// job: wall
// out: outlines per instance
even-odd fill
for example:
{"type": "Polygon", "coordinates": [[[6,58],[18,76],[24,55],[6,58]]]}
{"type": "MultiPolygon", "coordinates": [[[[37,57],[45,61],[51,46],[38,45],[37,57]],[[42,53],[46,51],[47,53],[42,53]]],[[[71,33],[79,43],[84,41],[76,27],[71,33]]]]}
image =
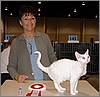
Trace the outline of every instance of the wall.
{"type": "Polygon", "coordinates": [[[91,40],[92,37],[94,41],[100,40],[99,39],[99,21],[95,20],[90,20],[89,18],[86,22],[84,36],[85,36],[84,39],[85,42],[90,42],[91,40]]]}
{"type": "Polygon", "coordinates": [[[3,31],[4,33],[3,28],[3,22],[0,18],[0,43],[3,38],[3,31]]]}
{"type": "MultiPolygon", "coordinates": [[[[94,41],[99,40],[99,23],[98,21],[94,19],[95,20],[91,19],[83,19],[83,20],[76,18],[77,19],[73,18],[75,19],[67,18],[51,17],[45,17],[47,18],[42,17],[41,18],[37,18],[37,31],[42,32],[43,32],[47,33],[50,37],[51,40],[55,42],[55,41],[63,43],[66,43],[68,39],[68,35],[70,34],[74,34],[78,35],[78,38],[80,42],[90,42],[90,41],[92,37],[94,41]]],[[[22,28],[20,27],[18,19],[15,17],[5,17],[5,33],[8,34],[14,34],[18,35],[22,33],[22,28]]]]}
{"type": "Polygon", "coordinates": [[[94,19],[95,20],[91,19],[88,20],[87,18],[86,21],[84,18],[83,20],[75,18],[74,19],[66,18],[51,18],[53,17],[46,19],[47,26],[46,27],[47,31],[46,29],[47,34],[49,34],[49,35],[53,41],[57,41],[63,43],[61,42],[66,43],[68,39],[68,35],[73,34],[78,35],[78,38],[80,42],[90,42],[90,39],[93,38],[95,42],[96,41],[99,40],[99,35],[98,37],[99,33],[99,23],[98,21],[94,19]]]}

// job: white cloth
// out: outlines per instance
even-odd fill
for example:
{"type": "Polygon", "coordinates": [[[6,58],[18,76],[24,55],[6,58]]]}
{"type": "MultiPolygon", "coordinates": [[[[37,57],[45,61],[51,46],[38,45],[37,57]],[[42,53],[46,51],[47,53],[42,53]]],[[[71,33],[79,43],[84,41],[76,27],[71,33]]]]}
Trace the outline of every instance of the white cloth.
{"type": "Polygon", "coordinates": [[[1,53],[1,73],[8,73],[7,68],[8,63],[9,59],[10,47],[9,45],[8,47],[4,49],[1,53]]]}

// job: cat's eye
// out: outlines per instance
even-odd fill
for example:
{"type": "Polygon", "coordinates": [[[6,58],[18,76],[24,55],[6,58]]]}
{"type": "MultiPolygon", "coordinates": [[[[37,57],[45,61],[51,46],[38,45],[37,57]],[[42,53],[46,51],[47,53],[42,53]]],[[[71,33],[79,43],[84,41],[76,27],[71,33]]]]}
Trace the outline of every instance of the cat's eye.
{"type": "Polygon", "coordinates": [[[89,59],[89,56],[88,57],[89,59]]]}
{"type": "Polygon", "coordinates": [[[82,57],[82,59],[85,59],[85,57],[82,57]]]}

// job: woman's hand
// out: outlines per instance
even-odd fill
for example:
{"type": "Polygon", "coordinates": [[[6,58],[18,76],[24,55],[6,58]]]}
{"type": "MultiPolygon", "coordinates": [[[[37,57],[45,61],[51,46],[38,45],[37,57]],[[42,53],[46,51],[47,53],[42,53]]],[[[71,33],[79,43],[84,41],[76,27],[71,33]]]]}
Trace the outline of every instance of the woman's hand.
{"type": "Polygon", "coordinates": [[[27,76],[23,74],[22,75],[18,75],[16,76],[16,80],[20,83],[24,82],[27,78],[28,80],[28,76],[27,76]]]}

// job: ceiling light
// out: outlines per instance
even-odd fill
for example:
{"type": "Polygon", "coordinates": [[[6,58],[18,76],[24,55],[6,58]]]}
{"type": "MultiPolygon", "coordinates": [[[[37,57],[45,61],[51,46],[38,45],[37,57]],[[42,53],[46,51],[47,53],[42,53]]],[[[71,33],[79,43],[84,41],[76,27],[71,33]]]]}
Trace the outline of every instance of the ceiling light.
{"type": "Polygon", "coordinates": [[[38,13],[38,16],[40,16],[40,13],[38,13]]]}
{"type": "Polygon", "coordinates": [[[41,10],[39,7],[38,9],[39,13],[41,10]]]}
{"type": "Polygon", "coordinates": [[[14,14],[10,13],[11,16],[14,14]]]}
{"type": "Polygon", "coordinates": [[[95,17],[96,18],[98,18],[97,14],[95,17]]]}
{"type": "Polygon", "coordinates": [[[83,1],[82,3],[83,7],[85,4],[83,1]]]}
{"type": "Polygon", "coordinates": [[[6,8],[5,6],[5,10],[8,10],[7,6],[6,8]]]}
{"type": "Polygon", "coordinates": [[[38,2],[38,4],[41,4],[41,2],[38,2]]]}
{"type": "Polygon", "coordinates": [[[75,12],[77,12],[75,8],[74,11],[75,12]]]}
{"type": "Polygon", "coordinates": [[[69,17],[72,15],[68,14],[68,18],[69,17]]]}

